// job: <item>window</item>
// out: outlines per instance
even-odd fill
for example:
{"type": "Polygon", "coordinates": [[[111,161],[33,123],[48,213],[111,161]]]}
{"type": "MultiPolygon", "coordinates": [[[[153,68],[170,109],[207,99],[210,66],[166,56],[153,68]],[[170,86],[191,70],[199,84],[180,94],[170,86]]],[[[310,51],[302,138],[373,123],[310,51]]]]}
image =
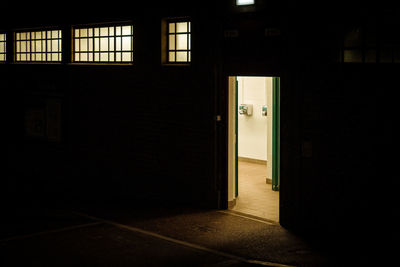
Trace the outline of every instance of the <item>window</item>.
{"type": "Polygon", "coordinates": [[[6,34],[2,33],[0,33],[0,61],[6,61],[6,34]]]}
{"type": "Polygon", "coordinates": [[[99,27],[79,28],[74,28],[73,45],[73,62],[87,62],[110,63],[131,63],[133,60],[133,25],[120,25],[116,26],[99,27]]]}
{"type": "Polygon", "coordinates": [[[250,5],[254,4],[255,1],[253,0],[236,0],[236,5],[250,5]]]}
{"type": "Polygon", "coordinates": [[[15,60],[18,62],[22,61],[39,62],[60,62],[62,59],[62,47],[61,49],[62,41],[61,30],[46,30],[44,31],[18,32],[15,33],[15,60]]]}
{"type": "Polygon", "coordinates": [[[191,62],[191,22],[187,21],[169,21],[168,24],[168,63],[187,63],[191,62]]]}

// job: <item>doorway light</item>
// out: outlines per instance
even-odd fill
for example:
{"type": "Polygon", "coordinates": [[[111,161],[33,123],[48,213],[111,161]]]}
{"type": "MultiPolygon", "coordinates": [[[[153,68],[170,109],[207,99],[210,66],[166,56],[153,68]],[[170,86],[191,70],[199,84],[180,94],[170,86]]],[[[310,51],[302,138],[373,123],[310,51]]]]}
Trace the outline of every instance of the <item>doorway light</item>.
{"type": "Polygon", "coordinates": [[[243,5],[253,5],[255,2],[255,0],[236,0],[236,5],[240,6],[243,5]]]}

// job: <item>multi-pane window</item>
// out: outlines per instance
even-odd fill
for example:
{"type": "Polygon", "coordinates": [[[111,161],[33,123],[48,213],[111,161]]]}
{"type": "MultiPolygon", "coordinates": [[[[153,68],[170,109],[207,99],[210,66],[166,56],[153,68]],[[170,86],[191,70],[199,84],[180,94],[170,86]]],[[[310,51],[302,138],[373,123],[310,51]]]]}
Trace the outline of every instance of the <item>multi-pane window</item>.
{"type": "Polygon", "coordinates": [[[168,23],[168,63],[187,63],[191,62],[191,21],[175,21],[168,23]]]}
{"type": "Polygon", "coordinates": [[[133,25],[119,25],[117,26],[78,28],[74,28],[73,45],[73,62],[88,62],[111,63],[131,63],[133,60],[133,25]]]}
{"type": "Polygon", "coordinates": [[[16,32],[15,35],[15,59],[18,63],[20,61],[43,62],[60,62],[62,59],[62,35],[61,30],[46,30],[44,31],[16,32]]]}
{"type": "Polygon", "coordinates": [[[6,34],[1,34],[0,32],[0,61],[6,61],[6,34]]]}

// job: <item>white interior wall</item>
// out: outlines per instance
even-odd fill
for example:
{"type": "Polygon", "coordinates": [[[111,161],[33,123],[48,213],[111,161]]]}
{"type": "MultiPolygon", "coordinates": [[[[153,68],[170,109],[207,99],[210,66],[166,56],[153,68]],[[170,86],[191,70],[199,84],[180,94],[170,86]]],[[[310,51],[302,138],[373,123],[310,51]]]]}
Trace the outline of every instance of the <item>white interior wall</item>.
{"type": "MultiPolygon", "coordinates": [[[[238,78],[238,104],[253,104],[253,114],[250,116],[242,115],[238,114],[238,156],[248,158],[266,161],[268,160],[268,147],[267,136],[273,136],[267,133],[272,130],[272,122],[270,128],[267,123],[272,121],[272,77],[245,77],[243,76],[238,78]],[[267,104],[268,110],[268,117],[262,116],[262,106],[267,104]]],[[[270,154],[272,155],[272,150],[270,154]]]]}

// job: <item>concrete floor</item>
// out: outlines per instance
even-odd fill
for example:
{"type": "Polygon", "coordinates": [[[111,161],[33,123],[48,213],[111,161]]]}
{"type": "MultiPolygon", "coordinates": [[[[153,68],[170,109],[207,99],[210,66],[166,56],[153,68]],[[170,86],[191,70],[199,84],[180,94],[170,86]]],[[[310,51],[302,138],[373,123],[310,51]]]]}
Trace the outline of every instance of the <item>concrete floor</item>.
{"type": "Polygon", "coordinates": [[[0,267],[11,266],[253,266],[257,265],[272,266],[325,266],[327,260],[322,254],[298,237],[289,232],[277,224],[238,215],[229,211],[209,210],[197,210],[189,208],[167,208],[147,209],[112,207],[106,208],[71,210],[46,209],[39,207],[25,207],[18,209],[14,209],[2,221],[0,235],[0,267]]]}
{"type": "Polygon", "coordinates": [[[251,215],[274,221],[279,223],[279,192],[272,190],[272,185],[266,183],[267,166],[264,164],[242,161],[238,160],[238,172],[239,194],[236,200],[236,204],[231,210],[251,215]]]}

